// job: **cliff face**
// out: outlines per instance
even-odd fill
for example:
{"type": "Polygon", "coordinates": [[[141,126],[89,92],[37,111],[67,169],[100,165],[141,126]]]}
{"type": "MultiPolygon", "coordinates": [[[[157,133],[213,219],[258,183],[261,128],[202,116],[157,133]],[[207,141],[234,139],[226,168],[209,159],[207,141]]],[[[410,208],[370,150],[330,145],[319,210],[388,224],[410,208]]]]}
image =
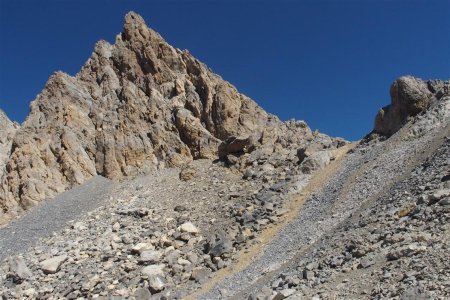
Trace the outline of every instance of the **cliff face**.
{"type": "Polygon", "coordinates": [[[265,144],[265,153],[271,154],[282,148],[292,148],[284,154],[294,156],[299,145],[317,138],[302,121],[283,124],[275,117],[268,114],[249,98],[241,94],[230,84],[214,73],[186,51],[173,48],[157,33],[147,27],[140,16],[132,12],[126,15],[124,29],[117,37],[114,46],[102,40],[96,44],[93,54],[74,78],[60,71],[51,76],[43,90],[31,104],[29,116],[17,133],[12,144],[12,150],[0,188],[0,202],[5,212],[16,206],[27,208],[44,199],[83,183],[87,179],[98,174],[113,179],[119,179],[146,173],[157,168],[182,165],[194,159],[205,158],[216,159],[219,144],[231,136],[249,137],[261,147],[265,144]]]}
{"type": "Polygon", "coordinates": [[[20,126],[18,124],[11,121],[9,119],[4,112],[0,108],[0,178],[2,177],[5,170],[6,161],[8,160],[11,151],[12,141],[17,130],[20,126]]]}

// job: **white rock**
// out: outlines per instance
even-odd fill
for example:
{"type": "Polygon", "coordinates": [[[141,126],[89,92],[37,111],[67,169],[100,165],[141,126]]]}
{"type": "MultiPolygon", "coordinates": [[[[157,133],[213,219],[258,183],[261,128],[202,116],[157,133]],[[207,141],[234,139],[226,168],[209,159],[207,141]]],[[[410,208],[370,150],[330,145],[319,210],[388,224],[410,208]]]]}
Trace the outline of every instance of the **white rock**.
{"type": "Polygon", "coordinates": [[[153,250],[156,248],[150,243],[139,243],[132,247],[132,252],[135,253],[142,254],[140,253],[146,250],[153,250]]]}
{"type": "Polygon", "coordinates": [[[158,275],[163,276],[164,274],[163,270],[165,267],[165,265],[163,264],[160,264],[156,265],[152,265],[144,267],[141,271],[141,273],[142,275],[150,277],[151,276],[156,276],[158,275]]]}
{"type": "Polygon", "coordinates": [[[193,233],[195,234],[199,232],[199,230],[190,222],[185,222],[187,223],[183,223],[180,227],[180,231],[182,232],[193,233]]]}
{"type": "Polygon", "coordinates": [[[154,263],[159,261],[161,257],[161,253],[159,251],[153,250],[145,250],[140,253],[140,260],[141,262],[145,262],[154,263]]]}
{"type": "Polygon", "coordinates": [[[191,265],[191,262],[185,259],[181,258],[179,258],[177,262],[179,262],[177,263],[183,266],[186,266],[191,265]]]}
{"type": "Polygon", "coordinates": [[[44,273],[49,274],[53,274],[59,271],[59,269],[62,263],[68,259],[68,256],[66,255],[61,255],[43,261],[40,263],[40,267],[43,271],[44,273]]]}
{"type": "Polygon", "coordinates": [[[442,189],[433,193],[430,197],[433,200],[440,200],[441,198],[450,196],[450,189],[442,189]]]}
{"type": "Polygon", "coordinates": [[[84,222],[77,222],[72,225],[73,229],[80,231],[87,229],[87,227],[82,223],[84,222]]]}

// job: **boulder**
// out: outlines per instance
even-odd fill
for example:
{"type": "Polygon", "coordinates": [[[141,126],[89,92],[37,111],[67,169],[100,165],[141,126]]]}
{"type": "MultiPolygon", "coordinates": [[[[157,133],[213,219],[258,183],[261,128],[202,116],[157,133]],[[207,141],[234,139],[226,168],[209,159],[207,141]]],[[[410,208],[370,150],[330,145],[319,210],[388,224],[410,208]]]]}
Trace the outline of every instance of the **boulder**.
{"type": "Polygon", "coordinates": [[[59,255],[61,256],[56,256],[45,260],[40,263],[40,267],[43,272],[47,274],[52,274],[57,273],[60,269],[61,264],[64,262],[68,259],[68,255],[59,255]]]}
{"type": "Polygon", "coordinates": [[[444,95],[448,95],[450,85],[448,81],[438,81],[434,80],[426,81],[410,76],[404,76],[394,81],[390,89],[391,104],[380,109],[375,119],[374,133],[389,137],[396,132],[411,118],[427,110],[432,102],[440,99],[444,95]]]}
{"type": "Polygon", "coordinates": [[[164,271],[165,265],[163,264],[159,264],[155,265],[150,265],[145,267],[141,270],[141,274],[144,276],[150,277],[153,276],[164,276],[164,271]]]}
{"type": "Polygon", "coordinates": [[[224,141],[219,145],[218,152],[219,159],[226,159],[228,155],[233,154],[231,155],[237,156],[241,155],[245,153],[250,153],[255,149],[255,145],[254,141],[252,137],[241,137],[231,136],[224,141]]]}
{"type": "Polygon", "coordinates": [[[16,256],[18,257],[11,257],[9,260],[9,272],[11,273],[16,277],[20,279],[25,279],[31,277],[32,275],[31,271],[27,266],[24,260],[21,256],[16,256]]]}
{"type": "Polygon", "coordinates": [[[183,232],[195,234],[199,232],[198,228],[193,224],[190,222],[184,222],[180,227],[180,231],[183,232]]]}
{"type": "Polygon", "coordinates": [[[314,152],[305,158],[304,159],[300,166],[301,171],[306,174],[310,174],[314,172],[315,171],[323,169],[326,166],[330,163],[332,157],[330,152],[325,150],[321,150],[323,151],[314,152]]]}

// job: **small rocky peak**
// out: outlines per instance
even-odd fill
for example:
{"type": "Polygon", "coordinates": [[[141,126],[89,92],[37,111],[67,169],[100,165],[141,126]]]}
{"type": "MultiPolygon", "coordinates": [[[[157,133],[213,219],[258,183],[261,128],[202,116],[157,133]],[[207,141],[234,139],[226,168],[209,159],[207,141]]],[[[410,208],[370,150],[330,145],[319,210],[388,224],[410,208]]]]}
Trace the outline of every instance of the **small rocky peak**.
{"type": "Polygon", "coordinates": [[[125,19],[123,37],[124,35],[125,40],[131,40],[136,37],[140,37],[149,38],[146,36],[148,33],[148,28],[143,18],[138,14],[132,11],[130,11],[130,12],[126,14],[125,19]]]}
{"type": "Polygon", "coordinates": [[[129,11],[125,16],[125,24],[134,24],[138,25],[143,24],[145,25],[145,21],[144,20],[140,15],[133,11],[129,11]]]}

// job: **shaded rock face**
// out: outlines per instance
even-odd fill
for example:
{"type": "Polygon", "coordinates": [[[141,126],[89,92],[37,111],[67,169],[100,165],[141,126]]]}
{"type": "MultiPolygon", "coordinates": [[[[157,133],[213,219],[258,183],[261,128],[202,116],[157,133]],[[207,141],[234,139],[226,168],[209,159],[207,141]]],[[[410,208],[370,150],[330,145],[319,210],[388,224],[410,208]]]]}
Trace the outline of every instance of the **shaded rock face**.
{"type": "Polygon", "coordinates": [[[6,162],[10,154],[12,145],[12,141],[17,130],[20,126],[18,124],[11,121],[9,119],[4,112],[0,109],[0,178],[2,177],[5,169],[6,162]]]}
{"type": "Polygon", "coordinates": [[[120,179],[147,173],[157,168],[182,166],[192,160],[202,158],[217,159],[219,144],[233,135],[255,140],[260,147],[264,146],[264,155],[269,155],[291,146],[294,157],[298,145],[317,139],[305,124],[285,124],[259,107],[254,101],[238,92],[235,87],[218,76],[187,52],[168,45],[160,35],[146,26],[144,20],[132,11],[126,15],[124,29],[116,38],[114,46],[102,40],[96,44],[93,54],[74,78],[60,71],[51,76],[43,90],[31,104],[29,115],[12,142],[12,149],[0,187],[0,204],[4,212],[14,207],[26,208],[82,183],[94,175],[101,175],[111,179],[120,179]]]}
{"type": "Polygon", "coordinates": [[[396,132],[412,117],[427,110],[432,103],[438,101],[445,96],[448,96],[450,91],[450,81],[431,80],[427,81],[409,76],[404,76],[394,81],[390,89],[391,104],[381,109],[378,113],[375,120],[375,124],[373,132],[379,134],[386,136],[390,136],[396,132]]]}

